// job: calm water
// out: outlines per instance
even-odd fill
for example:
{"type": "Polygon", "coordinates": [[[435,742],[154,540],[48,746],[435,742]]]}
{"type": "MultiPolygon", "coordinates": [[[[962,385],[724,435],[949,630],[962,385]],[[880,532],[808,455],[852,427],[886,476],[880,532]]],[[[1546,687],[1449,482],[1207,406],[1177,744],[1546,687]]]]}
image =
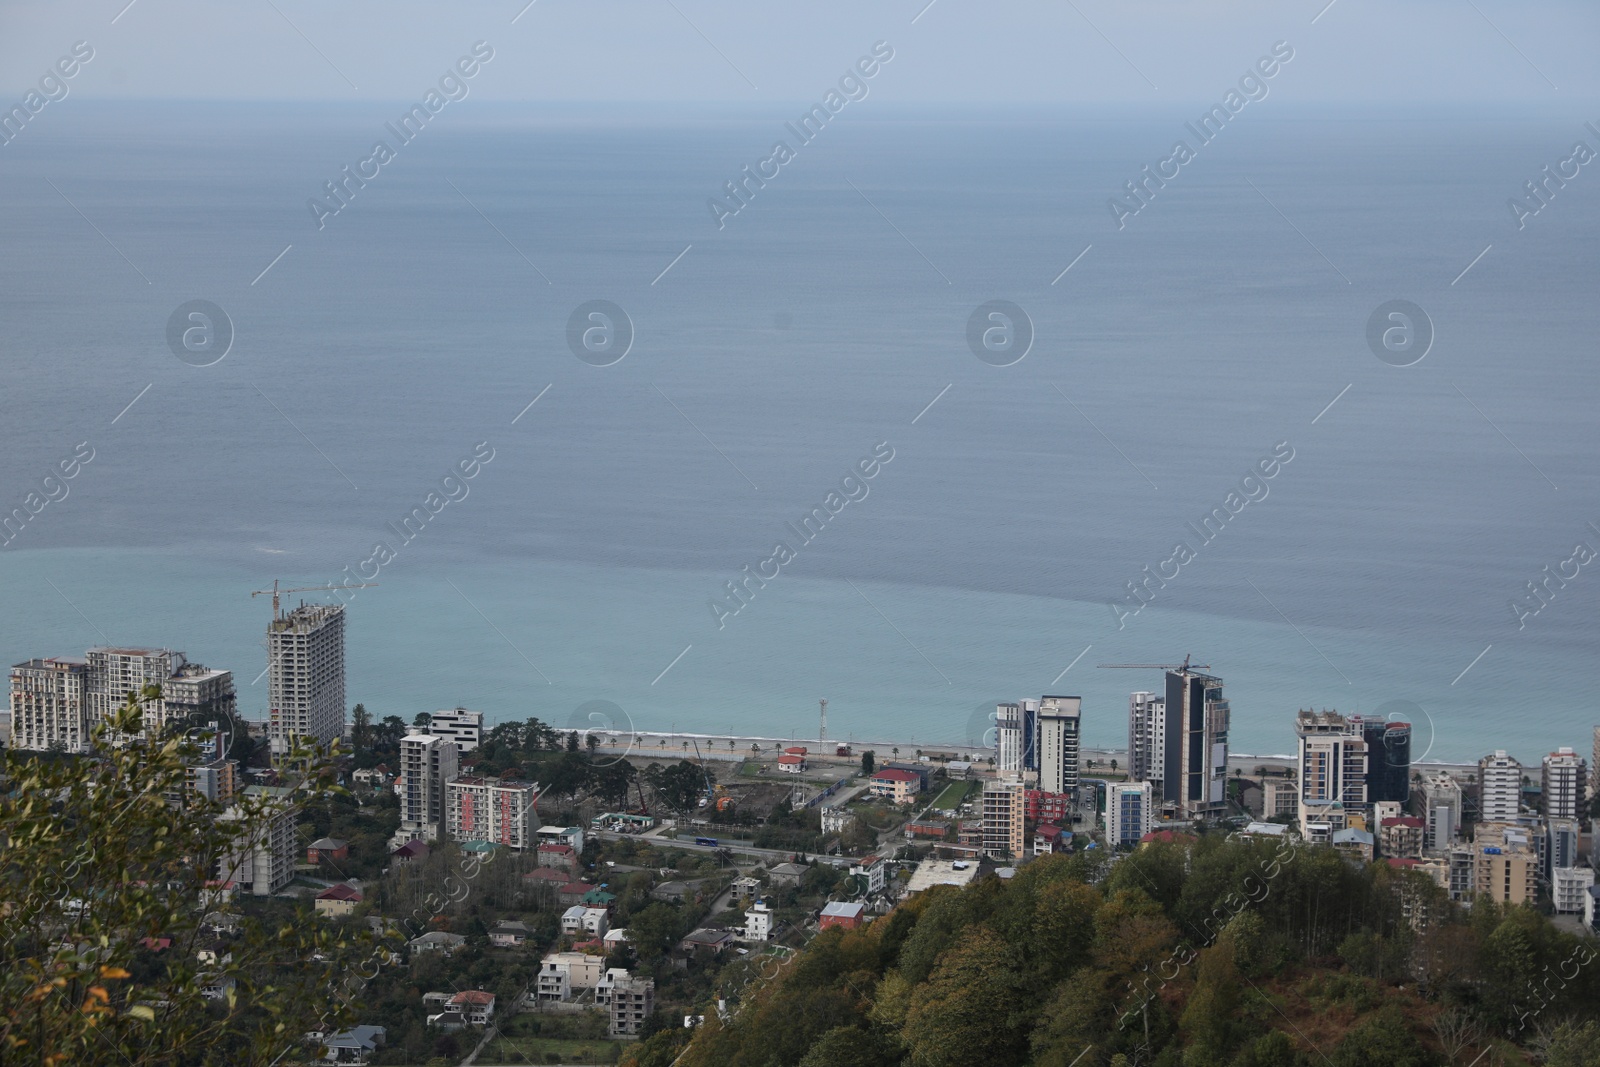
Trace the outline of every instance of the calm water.
{"type": "Polygon", "coordinates": [[[453,106],[318,231],[305,200],[367,154],[396,108],[96,107],[74,99],[1,150],[0,494],[8,509],[85,439],[96,457],[0,554],[0,656],[71,654],[101,642],[167,644],[237,673],[247,714],[265,710],[263,586],[331,582],[386,541],[399,552],[349,607],[349,696],[384,715],[463,705],[565,723],[587,699],[614,700],[641,726],[811,735],[818,697],[828,697],[832,735],[933,740],[975,737],[996,699],[1081,692],[1091,744],[1124,740],[1126,692],[1158,685],[1156,672],[1094,670],[1095,663],[1197,660],[1227,679],[1238,751],[1288,751],[1297,707],[1374,711],[1394,700],[1420,705],[1417,751],[1464,759],[1504,746],[1529,759],[1561,743],[1588,750],[1600,580],[1585,570],[1519,632],[1508,600],[1582,538],[1600,548],[1595,433],[1594,188],[1585,172],[1519,233],[1505,200],[1584,135],[1580,116],[1367,115],[1250,108],[1119,232],[1105,201],[1182,135],[1186,113],[997,116],[849,110],[719,231],[704,202],[781,136],[788,110],[712,117],[453,106]],[[1438,334],[1426,359],[1406,369],[1380,363],[1363,338],[1372,309],[1395,297],[1422,304],[1438,334]],[[178,361],[164,339],[172,309],[197,297],[222,305],[237,331],[228,357],[204,369],[178,361]],[[967,316],[991,298],[1017,302],[1037,331],[1031,353],[1010,368],[980,363],[965,344],[967,316]],[[625,307],[637,336],[621,363],[591,367],[567,350],[567,317],[592,298],[625,307]],[[1188,530],[1282,441],[1295,456],[1209,545],[1188,530]],[[810,545],[788,531],[882,441],[895,455],[810,545]],[[484,440],[495,456],[408,545],[389,530],[484,440]],[[708,601],[782,539],[797,556],[720,631],[708,601]],[[1197,554],[1123,630],[1106,604],[1182,539],[1197,554]]]}

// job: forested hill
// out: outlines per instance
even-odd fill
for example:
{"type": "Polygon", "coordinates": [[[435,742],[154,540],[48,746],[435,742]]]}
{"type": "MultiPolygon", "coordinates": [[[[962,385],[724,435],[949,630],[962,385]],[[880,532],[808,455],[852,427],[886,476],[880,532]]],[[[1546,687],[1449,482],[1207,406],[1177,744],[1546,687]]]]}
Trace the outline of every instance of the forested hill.
{"type": "Polygon", "coordinates": [[[658,1032],[624,1059],[643,1067],[1085,1067],[1417,1067],[1545,1063],[1558,1067],[1600,1067],[1600,971],[1593,940],[1561,932],[1533,909],[1454,905],[1427,877],[1378,863],[1359,868],[1331,849],[1206,835],[1193,842],[1153,843],[1107,867],[1094,853],[1044,858],[1024,866],[1009,881],[991,876],[963,890],[941,887],[917,896],[857,931],[824,931],[776,975],[746,988],[723,1022],[710,1004],[698,1030],[658,1032]]]}

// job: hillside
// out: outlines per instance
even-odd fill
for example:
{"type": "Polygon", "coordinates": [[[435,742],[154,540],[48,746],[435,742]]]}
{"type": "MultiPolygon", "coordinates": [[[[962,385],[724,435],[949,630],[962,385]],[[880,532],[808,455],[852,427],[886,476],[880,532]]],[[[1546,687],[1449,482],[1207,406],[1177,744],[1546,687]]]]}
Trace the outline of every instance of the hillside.
{"type": "Polygon", "coordinates": [[[1439,1065],[1550,1063],[1554,1067],[1600,1066],[1600,980],[1593,940],[1561,932],[1532,909],[1455,905],[1426,877],[1376,863],[1360,869],[1333,850],[1206,835],[1193,842],[1154,843],[1114,861],[1094,854],[1040,858],[1005,881],[992,875],[963,890],[936,887],[857,931],[825,930],[783,968],[741,990],[725,989],[727,1018],[710,1009],[698,1030],[657,1033],[623,1059],[640,1067],[1066,1067],[1431,1067],[1439,1065]]]}

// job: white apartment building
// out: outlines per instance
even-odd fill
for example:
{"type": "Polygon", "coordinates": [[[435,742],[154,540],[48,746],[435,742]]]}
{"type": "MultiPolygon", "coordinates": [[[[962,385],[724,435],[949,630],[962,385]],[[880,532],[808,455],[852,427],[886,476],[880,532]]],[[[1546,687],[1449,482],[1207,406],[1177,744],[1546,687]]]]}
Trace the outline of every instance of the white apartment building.
{"type": "MultiPolygon", "coordinates": [[[[151,685],[163,689],[169,678],[187,665],[183,653],[170,650],[126,647],[98,647],[87,650],[86,714],[91,728],[105,719],[124,704],[130,693],[138,694],[151,685]]],[[[142,704],[145,737],[156,737],[165,726],[166,714],[164,700],[157,698],[142,704]]]]}
{"type": "Polygon", "coordinates": [[[1106,830],[1106,843],[1113,848],[1125,845],[1137,846],[1144,835],[1150,832],[1153,824],[1154,793],[1152,783],[1142,782],[1111,782],[1107,789],[1106,830]]]}
{"type": "Polygon", "coordinates": [[[1555,912],[1565,914],[1575,914],[1584,912],[1589,888],[1595,884],[1595,871],[1589,868],[1557,868],[1552,873],[1551,886],[1552,900],[1555,912]]]}
{"type": "Polygon", "coordinates": [[[553,952],[543,958],[536,984],[536,996],[541,1001],[562,1001],[570,999],[575,991],[597,988],[605,972],[603,957],[577,952],[553,952]]]}
{"type": "Polygon", "coordinates": [[[87,750],[91,738],[85,702],[88,673],[87,661],[62,657],[32,659],[13,666],[10,677],[11,748],[30,751],[47,751],[56,746],[67,753],[81,753],[87,750]]]}
{"type": "Polygon", "coordinates": [[[1571,747],[1561,747],[1556,751],[1543,757],[1541,776],[1543,812],[1547,819],[1578,819],[1584,814],[1587,779],[1587,768],[1583,759],[1571,747]]]}
{"type": "Polygon", "coordinates": [[[1022,712],[1020,706],[1014,703],[1001,703],[996,706],[995,724],[996,770],[1000,773],[1020,773],[1023,769],[1023,733],[1022,712]]]}
{"type": "Polygon", "coordinates": [[[1485,823],[1514,823],[1519,815],[1522,786],[1523,766],[1502,749],[1478,760],[1479,821],[1485,823]]]}
{"type": "Polygon", "coordinates": [[[1041,698],[1037,721],[1040,779],[1039,788],[1046,792],[1061,793],[1076,797],[1079,780],[1081,698],[1077,696],[1046,696],[1041,698]]]}
{"type": "Polygon", "coordinates": [[[1137,691],[1129,695],[1128,772],[1129,782],[1160,781],[1163,775],[1166,744],[1166,708],[1164,699],[1151,692],[1137,691]]]}
{"type": "Polygon", "coordinates": [[[482,742],[483,728],[483,713],[459,707],[435,712],[431,715],[428,728],[430,734],[454,741],[462,753],[473,751],[482,742]]]}
{"type": "MultiPolygon", "coordinates": [[[[533,850],[539,843],[536,833],[540,825],[536,811],[539,788],[536,784],[517,780],[475,776],[446,779],[445,814],[446,832],[452,840],[491,842],[518,850],[533,850]]],[[[446,745],[455,743],[441,738],[446,745]]]]}
{"type": "MultiPolygon", "coordinates": [[[[256,828],[251,837],[237,843],[237,848],[230,854],[221,858],[217,874],[218,880],[235,882],[239,891],[267,897],[287,886],[294,878],[294,866],[300,852],[295,832],[295,810],[289,799],[292,790],[283,787],[250,786],[244,790],[245,803],[254,811],[258,809],[266,813],[266,819],[253,819],[256,828]]],[[[219,816],[221,820],[236,821],[245,817],[245,811],[236,805],[219,816]]]]}
{"type": "Polygon", "coordinates": [[[400,802],[401,826],[395,837],[399,841],[414,840],[435,841],[447,822],[447,783],[459,775],[459,752],[454,742],[429,734],[411,734],[401,739],[399,779],[396,784],[400,802]]]}
{"type": "Polygon", "coordinates": [[[1309,840],[1320,840],[1348,825],[1353,815],[1365,819],[1367,812],[1367,747],[1359,721],[1353,722],[1337,712],[1301,710],[1297,716],[1300,834],[1309,840]]]}
{"type": "Polygon", "coordinates": [[[345,618],[343,605],[302,605],[273,619],[268,628],[269,738],[274,756],[290,752],[298,738],[307,737],[328,745],[342,738],[346,719],[344,634],[345,618]]]}
{"type": "Polygon", "coordinates": [[[185,663],[172,673],[162,684],[162,700],[165,719],[169,722],[181,722],[185,720],[227,722],[236,716],[236,694],[231,671],[209,669],[200,664],[185,663]]]}

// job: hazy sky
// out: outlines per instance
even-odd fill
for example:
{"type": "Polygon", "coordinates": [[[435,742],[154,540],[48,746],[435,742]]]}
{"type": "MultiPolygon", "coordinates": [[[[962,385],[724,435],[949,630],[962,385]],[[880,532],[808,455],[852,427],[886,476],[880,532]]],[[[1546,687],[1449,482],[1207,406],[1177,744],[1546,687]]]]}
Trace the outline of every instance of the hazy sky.
{"type": "Polygon", "coordinates": [[[1600,96],[1600,4],[1580,0],[1282,0],[1276,3],[1218,0],[881,0],[815,0],[785,4],[695,0],[534,0],[468,0],[448,4],[390,0],[328,4],[297,0],[102,0],[39,3],[0,1],[0,81],[9,97],[18,97],[78,40],[89,40],[96,55],[69,86],[81,98],[281,99],[351,101],[418,97],[476,40],[488,41],[496,56],[474,81],[471,92],[482,100],[774,102],[818,98],[875,40],[887,40],[897,56],[870,88],[882,99],[911,104],[956,101],[1027,104],[1185,101],[1220,97],[1277,40],[1289,41],[1297,57],[1273,87],[1292,100],[1388,103],[1474,101],[1583,108],[1600,96]]]}

